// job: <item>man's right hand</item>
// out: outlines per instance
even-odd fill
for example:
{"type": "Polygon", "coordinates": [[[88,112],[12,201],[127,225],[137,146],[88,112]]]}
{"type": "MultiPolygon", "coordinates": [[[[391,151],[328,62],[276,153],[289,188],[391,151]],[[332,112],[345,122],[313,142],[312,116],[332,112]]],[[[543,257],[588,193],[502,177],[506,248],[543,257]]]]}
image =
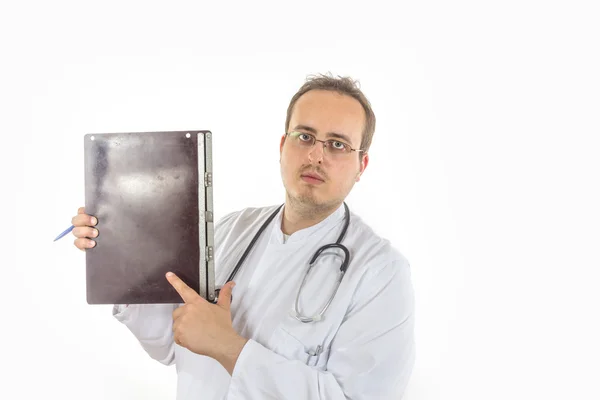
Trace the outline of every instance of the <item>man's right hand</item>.
{"type": "Polygon", "coordinates": [[[85,249],[94,247],[96,243],[92,238],[98,237],[98,230],[92,227],[97,224],[97,218],[86,214],[85,213],[84,207],[80,207],[76,216],[72,217],[72,224],[74,227],[72,231],[73,235],[77,238],[74,242],[75,246],[80,250],[85,251],[85,249]]]}

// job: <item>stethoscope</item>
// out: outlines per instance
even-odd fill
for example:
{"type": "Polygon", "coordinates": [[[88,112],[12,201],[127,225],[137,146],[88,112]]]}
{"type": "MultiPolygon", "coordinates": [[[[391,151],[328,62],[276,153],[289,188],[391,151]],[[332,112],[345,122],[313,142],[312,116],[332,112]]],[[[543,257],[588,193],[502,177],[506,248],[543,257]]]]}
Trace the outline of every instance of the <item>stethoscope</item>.
{"type": "MultiPolygon", "coordinates": [[[[302,283],[298,291],[292,316],[301,322],[306,323],[319,321],[332,302],[342,281],[344,275],[348,267],[350,256],[348,250],[341,242],[344,237],[348,227],[350,219],[349,209],[344,201],[345,213],[345,221],[343,229],[340,235],[335,243],[328,244],[321,247],[315,252],[309,263],[309,267],[305,275],[302,283]],[[321,253],[329,248],[339,248],[344,252],[343,261],[340,268],[340,272],[335,289],[326,304],[317,315],[310,317],[303,316],[298,309],[300,296],[303,288],[306,282],[307,278],[321,253]]],[[[264,230],[275,217],[283,206],[283,204],[275,210],[263,224],[255,235],[236,265],[226,282],[232,281],[254,245],[264,230]]],[[[216,289],[216,296],[221,289],[216,289]]]]}

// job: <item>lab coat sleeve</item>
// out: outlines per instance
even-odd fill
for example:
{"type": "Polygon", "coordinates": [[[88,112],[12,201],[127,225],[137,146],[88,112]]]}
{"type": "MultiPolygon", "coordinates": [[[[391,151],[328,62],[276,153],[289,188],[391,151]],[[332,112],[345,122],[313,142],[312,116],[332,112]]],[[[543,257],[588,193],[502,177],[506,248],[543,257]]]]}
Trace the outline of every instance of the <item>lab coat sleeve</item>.
{"type": "Polygon", "coordinates": [[[174,352],[174,344],[172,328],[172,313],[180,305],[176,304],[132,304],[127,306],[123,305],[115,305],[113,308],[113,315],[119,322],[123,323],[136,338],[150,357],[165,365],[171,365],[175,361],[174,352]]]}
{"type": "Polygon", "coordinates": [[[322,371],[297,360],[289,360],[253,340],[249,340],[241,352],[233,370],[228,399],[304,399],[398,399],[402,397],[411,374],[415,359],[414,326],[414,296],[411,282],[409,264],[405,259],[387,265],[364,279],[358,290],[336,335],[331,344],[326,370],[322,371]]]}

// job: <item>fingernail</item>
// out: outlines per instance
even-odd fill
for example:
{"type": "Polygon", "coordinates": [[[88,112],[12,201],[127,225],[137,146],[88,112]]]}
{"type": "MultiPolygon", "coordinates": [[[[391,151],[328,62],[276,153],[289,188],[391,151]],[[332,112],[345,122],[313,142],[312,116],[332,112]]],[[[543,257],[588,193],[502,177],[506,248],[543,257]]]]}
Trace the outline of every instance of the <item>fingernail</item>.
{"type": "Polygon", "coordinates": [[[93,217],[92,216],[91,221],[93,226],[95,226],[97,223],[97,218],[93,217]]]}
{"type": "Polygon", "coordinates": [[[91,240],[88,242],[88,247],[90,248],[94,247],[96,242],[91,240]]]}
{"type": "Polygon", "coordinates": [[[97,237],[98,235],[98,230],[94,229],[93,232],[93,237],[97,237]]]}
{"type": "Polygon", "coordinates": [[[171,272],[167,272],[166,276],[168,277],[172,277],[173,275],[173,273],[171,272]]]}

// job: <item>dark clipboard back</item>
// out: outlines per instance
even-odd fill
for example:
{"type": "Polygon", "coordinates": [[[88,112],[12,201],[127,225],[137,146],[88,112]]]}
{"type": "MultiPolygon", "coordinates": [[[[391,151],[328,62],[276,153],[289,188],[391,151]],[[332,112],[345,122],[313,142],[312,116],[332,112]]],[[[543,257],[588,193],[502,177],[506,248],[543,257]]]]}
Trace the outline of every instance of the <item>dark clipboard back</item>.
{"type": "Polygon", "coordinates": [[[212,301],[215,297],[213,249],[214,241],[212,176],[212,133],[205,130],[184,131],[110,133],[88,134],[84,136],[85,181],[85,213],[97,217],[99,236],[95,238],[96,246],[86,250],[86,290],[88,304],[140,304],[183,303],[182,299],[166,279],[165,274],[171,270],[205,299],[212,301]]]}

